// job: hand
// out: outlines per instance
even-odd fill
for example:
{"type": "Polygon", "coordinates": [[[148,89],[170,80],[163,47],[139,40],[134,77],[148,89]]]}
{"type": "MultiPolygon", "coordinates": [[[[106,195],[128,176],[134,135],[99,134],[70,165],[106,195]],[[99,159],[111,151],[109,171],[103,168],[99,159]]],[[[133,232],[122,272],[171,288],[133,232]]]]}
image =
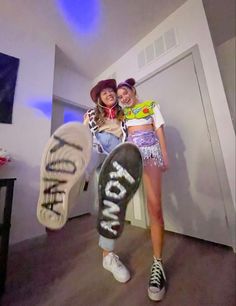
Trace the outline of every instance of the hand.
{"type": "Polygon", "coordinates": [[[164,172],[168,170],[169,168],[169,164],[168,155],[167,154],[163,154],[163,166],[161,168],[162,171],[164,172]]]}

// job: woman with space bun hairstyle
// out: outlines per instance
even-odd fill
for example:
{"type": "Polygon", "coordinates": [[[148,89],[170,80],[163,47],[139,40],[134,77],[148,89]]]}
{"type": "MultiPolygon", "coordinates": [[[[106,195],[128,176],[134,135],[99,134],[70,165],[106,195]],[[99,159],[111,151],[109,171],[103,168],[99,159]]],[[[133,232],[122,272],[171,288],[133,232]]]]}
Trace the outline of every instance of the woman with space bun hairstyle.
{"type": "Polygon", "coordinates": [[[147,206],[149,215],[153,250],[153,264],[152,264],[148,290],[148,295],[151,300],[158,301],[164,297],[166,279],[162,264],[162,252],[164,236],[164,224],[162,212],[161,193],[161,189],[162,173],[168,169],[168,158],[164,132],[164,120],[160,111],[159,104],[152,100],[140,101],[137,95],[135,87],[135,80],[132,78],[118,84],[117,91],[118,100],[123,109],[125,116],[126,125],[128,129],[128,141],[136,144],[141,152],[144,166],[143,175],[143,180],[147,198],[147,206]]]}

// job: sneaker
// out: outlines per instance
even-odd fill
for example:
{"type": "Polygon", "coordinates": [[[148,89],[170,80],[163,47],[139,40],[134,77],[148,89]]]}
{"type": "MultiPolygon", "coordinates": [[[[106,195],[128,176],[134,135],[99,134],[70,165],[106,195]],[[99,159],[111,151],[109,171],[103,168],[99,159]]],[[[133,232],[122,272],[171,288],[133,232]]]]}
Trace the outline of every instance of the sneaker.
{"type": "Polygon", "coordinates": [[[154,260],[151,269],[151,273],[149,282],[148,295],[151,300],[155,301],[159,301],[163,299],[165,293],[165,289],[166,277],[163,268],[161,260],[159,260],[154,257],[154,260]]]}
{"type": "Polygon", "coordinates": [[[119,145],[109,154],[103,163],[99,175],[98,185],[99,205],[99,211],[97,223],[97,228],[100,235],[110,239],[117,239],[123,232],[125,216],[127,205],[138,189],[142,176],[142,159],[141,154],[137,146],[128,142],[119,145]]]}
{"type": "Polygon", "coordinates": [[[103,258],[103,266],[104,268],[112,273],[114,277],[118,282],[125,283],[130,279],[130,274],[128,270],[121,261],[120,261],[118,256],[112,252],[109,253],[109,254],[104,257],[103,258]]]}
{"type": "Polygon", "coordinates": [[[40,223],[47,228],[54,230],[62,228],[65,224],[68,218],[68,211],[70,207],[69,195],[72,194],[75,189],[82,190],[81,186],[76,185],[85,183],[83,179],[85,170],[90,160],[92,148],[92,136],[87,126],[76,122],[70,122],[59,127],[50,138],[45,148],[42,158],[40,172],[40,187],[39,198],[37,206],[37,217],[40,223]]]}

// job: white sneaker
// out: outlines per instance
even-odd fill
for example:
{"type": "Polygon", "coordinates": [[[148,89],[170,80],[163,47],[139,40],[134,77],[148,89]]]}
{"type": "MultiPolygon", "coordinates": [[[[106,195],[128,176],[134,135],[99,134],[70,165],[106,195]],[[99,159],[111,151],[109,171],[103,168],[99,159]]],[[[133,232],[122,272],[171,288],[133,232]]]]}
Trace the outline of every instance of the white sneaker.
{"type": "Polygon", "coordinates": [[[128,270],[121,261],[120,261],[118,256],[112,252],[109,253],[109,254],[104,257],[103,258],[103,266],[104,268],[112,273],[114,277],[118,282],[125,283],[130,279],[130,274],[128,270]]]}
{"type": "Polygon", "coordinates": [[[70,122],[61,126],[55,131],[46,144],[42,158],[40,173],[40,183],[39,198],[37,206],[37,217],[39,222],[46,227],[54,230],[62,228],[65,224],[68,218],[69,210],[72,208],[70,204],[69,198],[73,193],[82,189],[84,181],[84,172],[90,160],[92,149],[92,137],[88,127],[77,122],[70,122]],[[77,187],[79,183],[81,187],[77,187]]]}

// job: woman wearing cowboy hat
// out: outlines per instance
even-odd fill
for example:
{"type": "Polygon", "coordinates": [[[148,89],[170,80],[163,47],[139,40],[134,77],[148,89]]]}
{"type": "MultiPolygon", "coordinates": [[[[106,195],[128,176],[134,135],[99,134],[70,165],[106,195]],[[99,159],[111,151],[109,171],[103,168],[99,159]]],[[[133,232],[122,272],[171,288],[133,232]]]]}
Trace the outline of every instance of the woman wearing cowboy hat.
{"type": "Polygon", "coordinates": [[[82,191],[84,184],[84,176],[89,176],[93,171],[101,166],[98,183],[99,203],[99,210],[97,227],[100,234],[99,245],[103,250],[103,267],[112,273],[117,281],[124,283],[130,279],[130,274],[117,255],[113,253],[115,241],[123,231],[126,207],[131,198],[135,193],[139,185],[142,174],[142,158],[137,146],[130,143],[123,143],[126,138],[126,129],[123,120],[123,111],[117,102],[116,91],[116,81],[112,79],[99,81],[92,89],[90,93],[92,99],[96,104],[95,108],[88,110],[84,119],[84,124],[76,122],[70,122],[61,126],[53,133],[45,147],[42,159],[40,174],[40,189],[37,210],[37,216],[40,223],[47,228],[57,230],[61,228],[66,224],[71,206],[70,196],[75,190],[82,191]]]}
{"type": "Polygon", "coordinates": [[[93,144],[96,148],[99,153],[108,153],[117,145],[125,140],[127,136],[127,130],[123,120],[124,116],[122,109],[119,105],[117,101],[116,92],[116,83],[115,79],[109,79],[100,81],[91,89],[90,94],[91,98],[96,104],[95,108],[91,109],[85,114],[85,118],[84,123],[88,125],[93,136],[93,144]]]}
{"type": "MultiPolygon", "coordinates": [[[[85,115],[84,124],[88,125],[93,137],[93,147],[94,147],[92,160],[96,162],[90,164],[87,169],[89,174],[93,170],[101,165],[101,158],[98,158],[98,153],[105,153],[106,155],[100,154],[102,157],[102,163],[107,154],[111,153],[105,161],[100,172],[99,178],[104,186],[103,175],[107,172],[112,159],[112,154],[117,154],[122,159],[121,146],[120,144],[125,141],[127,134],[126,126],[123,120],[124,116],[122,108],[118,104],[116,93],[117,81],[113,79],[101,80],[94,86],[90,92],[90,96],[96,105],[95,108],[89,110],[85,115]]],[[[110,233],[107,235],[104,229],[109,228],[109,224],[114,223],[114,229],[117,221],[118,223],[116,215],[113,215],[115,220],[104,223],[102,213],[101,202],[104,197],[104,193],[100,198],[100,209],[98,226],[98,230],[100,234],[99,241],[99,245],[103,251],[103,267],[107,270],[111,272],[116,280],[123,283],[127,282],[130,278],[130,274],[128,270],[113,251],[116,237],[115,232],[110,226],[110,233]],[[102,229],[102,225],[106,224],[102,229]]],[[[107,201],[111,207],[107,208],[102,204],[105,213],[111,209],[109,214],[111,215],[112,210],[121,209],[122,213],[121,222],[122,226],[117,226],[120,230],[119,236],[123,229],[123,222],[125,214],[125,209],[129,199],[134,195],[140,183],[142,167],[141,156],[139,151],[136,146],[127,143],[122,145],[125,156],[123,159],[127,159],[127,169],[134,170],[134,175],[136,183],[136,186],[131,186],[127,190],[126,200],[118,208],[111,201],[107,201]]],[[[99,188],[101,187],[99,182],[99,188]]]]}

